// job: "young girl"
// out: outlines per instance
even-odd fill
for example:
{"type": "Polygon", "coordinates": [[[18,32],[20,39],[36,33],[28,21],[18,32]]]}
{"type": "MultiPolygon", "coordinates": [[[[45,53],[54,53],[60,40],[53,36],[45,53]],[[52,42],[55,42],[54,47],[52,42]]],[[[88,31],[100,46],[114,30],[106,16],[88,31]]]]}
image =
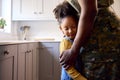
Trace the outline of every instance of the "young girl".
{"type": "MultiPolygon", "coordinates": [[[[56,7],[54,10],[54,13],[56,18],[59,23],[60,27],[60,29],[64,35],[63,39],[60,44],[60,53],[64,52],[63,51],[71,48],[73,42],[77,32],[77,29],[79,18],[77,11],[67,2],[65,0],[64,2],[60,4],[57,6],[56,7]]],[[[71,79],[76,80],[88,80],[83,76],[81,74],[82,71],[81,70],[82,66],[80,65],[82,65],[80,55],[78,55],[78,57],[76,59],[75,64],[74,62],[73,66],[69,67],[66,71],[63,67],[65,66],[62,66],[61,80],[73,80],[71,79]]],[[[84,48],[81,48],[81,52],[82,50],[84,48]]]]}

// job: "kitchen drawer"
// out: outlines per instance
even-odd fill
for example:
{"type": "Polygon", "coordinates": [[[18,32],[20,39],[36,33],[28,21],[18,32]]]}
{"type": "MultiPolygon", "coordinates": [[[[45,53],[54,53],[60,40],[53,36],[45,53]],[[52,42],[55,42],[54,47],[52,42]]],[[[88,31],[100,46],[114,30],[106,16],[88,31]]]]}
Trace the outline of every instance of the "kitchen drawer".
{"type": "Polygon", "coordinates": [[[7,58],[13,56],[13,55],[18,53],[16,53],[17,51],[17,45],[3,45],[1,46],[0,47],[0,59],[5,58],[7,58]]]}

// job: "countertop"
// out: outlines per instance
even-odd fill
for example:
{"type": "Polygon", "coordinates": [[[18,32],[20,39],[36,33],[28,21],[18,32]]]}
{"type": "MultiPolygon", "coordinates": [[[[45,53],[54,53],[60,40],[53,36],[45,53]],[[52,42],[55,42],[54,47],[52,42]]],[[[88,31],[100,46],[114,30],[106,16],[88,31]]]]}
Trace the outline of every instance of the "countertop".
{"type": "Polygon", "coordinates": [[[26,43],[39,42],[61,42],[58,40],[9,40],[5,41],[0,41],[0,45],[4,45],[13,44],[17,44],[26,43]]]}

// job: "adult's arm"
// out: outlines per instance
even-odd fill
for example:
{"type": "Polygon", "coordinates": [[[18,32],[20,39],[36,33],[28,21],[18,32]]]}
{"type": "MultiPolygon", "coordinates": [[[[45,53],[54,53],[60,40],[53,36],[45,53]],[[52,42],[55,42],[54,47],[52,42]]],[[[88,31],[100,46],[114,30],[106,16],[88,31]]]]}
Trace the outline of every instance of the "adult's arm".
{"type": "Polygon", "coordinates": [[[72,46],[69,50],[65,50],[61,56],[60,54],[60,64],[64,66],[65,69],[66,67],[66,69],[71,65],[73,64],[78,54],[81,47],[82,46],[85,44],[92,31],[93,27],[94,20],[97,13],[97,0],[78,0],[79,3],[81,7],[81,13],[78,25],[78,30],[74,41],[72,46]]]}

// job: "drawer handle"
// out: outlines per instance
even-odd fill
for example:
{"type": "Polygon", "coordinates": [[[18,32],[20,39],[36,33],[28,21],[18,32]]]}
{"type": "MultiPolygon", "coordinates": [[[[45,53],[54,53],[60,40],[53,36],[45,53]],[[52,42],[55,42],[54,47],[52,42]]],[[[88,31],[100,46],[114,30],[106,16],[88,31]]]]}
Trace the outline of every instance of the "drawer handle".
{"type": "Polygon", "coordinates": [[[8,54],[7,55],[10,53],[8,51],[4,51],[4,55],[8,54]]]}
{"type": "Polygon", "coordinates": [[[39,12],[39,14],[42,14],[42,12],[39,12]]]}
{"type": "Polygon", "coordinates": [[[33,51],[29,50],[28,53],[31,53],[33,51]]]}
{"type": "Polygon", "coordinates": [[[30,50],[28,51],[24,52],[26,53],[29,53],[33,51],[30,50]]]}

